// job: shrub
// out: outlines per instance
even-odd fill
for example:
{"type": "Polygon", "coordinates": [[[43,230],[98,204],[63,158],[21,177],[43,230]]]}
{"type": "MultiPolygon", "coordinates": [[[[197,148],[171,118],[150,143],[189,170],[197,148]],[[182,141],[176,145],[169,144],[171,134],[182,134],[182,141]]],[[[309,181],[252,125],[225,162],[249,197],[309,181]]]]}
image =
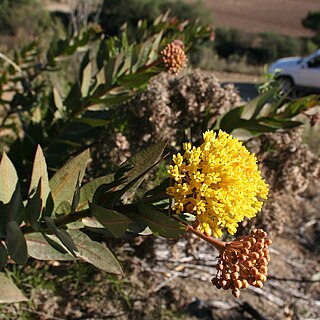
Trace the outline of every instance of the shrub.
{"type": "Polygon", "coordinates": [[[268,63],[285,56],[300,55],[305,52],[305,41],[291,37],[270,33],[253,34],[240,32],[239,30],[232,29],[218,28],[216,31],[216,40],[214,44],[214,48],[218,55],[223,58],[229,58],[230,56],[247,57],[249,64],[263,64],[268,63]]]}
{"type": "Polygon", "coordinates": [[[309,29],[317,33],[319,33],[320,31],[320,11],[311,11],[313,12],[309,12],[307,16],[302,20],[302,24],[304,27],[309,29]]]}
{"type": "Polygon", "coordinates": [[[41,2],[38,0],[19,0],[15,1],[5,0],[0,0],[0,34],[2,35],[1,43],[11,47],[20,47],[28,42],[36,36],[42,33],[50,24],[50,16],[44,9],[41,2]]]}
{"type": "Polygon", "coordinates": [[[196,5],[187,4],[181,1],[163,0],[156,1],[150,0],[105,0],[103,4],[102,10],[100,18],[100,23],[107,34],[112,35],[117,34],[119,31],[121,26],[125,23],[129,26],[129,28],[136,25],[141,18],[151,23],[158,15],[170,9],[170,13],[173,17],[175,16],[181,20],[187,19],[192,20],[200,19],[202,23],[211,23],[212,21],[210,15],[201,1],[198,1],[196,5]]]}

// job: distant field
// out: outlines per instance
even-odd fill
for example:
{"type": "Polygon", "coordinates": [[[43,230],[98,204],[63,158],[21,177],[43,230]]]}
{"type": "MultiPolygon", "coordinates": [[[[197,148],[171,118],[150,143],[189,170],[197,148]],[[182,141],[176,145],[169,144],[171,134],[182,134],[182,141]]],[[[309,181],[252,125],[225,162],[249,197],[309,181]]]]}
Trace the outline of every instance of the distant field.
{"type": "MultiPolygon", "coordinates": [[[[309,11],[320,11],[320,0],[203,0],[212,11],[215,21],[215,25],[236,28],[248,32],[263,32],[268,31],[285,35],[298,36],[308,36],[313,34],[301,26],[301,20],[306,16],[309,11]]],[[[196,0],[184,0],[187,2],[196,2],[196,0]]]]}

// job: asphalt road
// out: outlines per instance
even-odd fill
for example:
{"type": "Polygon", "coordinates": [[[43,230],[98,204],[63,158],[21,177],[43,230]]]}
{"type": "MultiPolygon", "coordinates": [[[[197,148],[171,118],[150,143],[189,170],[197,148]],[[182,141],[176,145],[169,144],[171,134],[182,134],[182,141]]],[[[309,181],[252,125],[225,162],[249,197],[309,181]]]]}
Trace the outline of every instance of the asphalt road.
{"type": "Polygon", "coordinates": [[[256,83],[244,82],[233,82],[229,81],[231,82],[224,82],[221,84],[230,84],[228,83],[234,84],[238,91],[240,96],[241,96],[242,100],[247,101],[254,99],[258,94],[257,85],[256,83]]]}

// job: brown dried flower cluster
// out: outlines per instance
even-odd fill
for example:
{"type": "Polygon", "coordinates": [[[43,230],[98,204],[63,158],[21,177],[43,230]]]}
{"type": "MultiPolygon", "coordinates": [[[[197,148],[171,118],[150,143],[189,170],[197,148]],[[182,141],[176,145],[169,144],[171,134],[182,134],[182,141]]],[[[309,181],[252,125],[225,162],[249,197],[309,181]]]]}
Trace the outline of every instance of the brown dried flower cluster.
{"type": "Polygon", "coordinates": [[[267,279],[267,266],[270,260],[270,257],[268,248],[271,243],[271,240],[267,238],[267,233],[261,229],[254,229],[250,235],[242,236],[231,242],[226,243],[219,255],[218,260],[216,276],[212,278],[212,283],[219,289],[223,288],[225,290],[231,289],[234,296],[238,298],[240,295],[240,289],[246,288],[250,285],[260,288],[262,288],[263,284],[267,279]]]}
{"type": "Polygon", "coordinates": [[[127,123],[131,131],[122,131],[121,136],[110,126],[106,126],[97,138],[93,154],[94,160],[93,175],[100,175],[96,171],[103,167],[111,167],[107,164],[106,159],[118,165],[123,162],[131,150],[138,150],[150,144],[166,140],[176,151],[177,147],[177,141],[185,141],[189,139],[185,129],[192,126],[192,137],[196,140],[201,138],[203,127],[202,123],[203,119],[208,119],[208,127],[211,127],[218,117],[239,104],[240,98],[234,86],[228,85],[223,86],[213,74],[197,70],[193,70],[179,77],[175,77],[168,73],[163,73],[151,80],[147,90],[139,94],[128,102],[112,111],[112,118],[117,119],[117,123],[127,123]]]}
{"type": "Polygon", "coordinates": [[[165,66],[170,73],[175,75],[179,73],[185,66],[186,68],[187,58],[184,49],[184,45],[181,41],[177,40],[175,40],[167,45],[161,52],[163,62],[164,62],[165,66]]]}

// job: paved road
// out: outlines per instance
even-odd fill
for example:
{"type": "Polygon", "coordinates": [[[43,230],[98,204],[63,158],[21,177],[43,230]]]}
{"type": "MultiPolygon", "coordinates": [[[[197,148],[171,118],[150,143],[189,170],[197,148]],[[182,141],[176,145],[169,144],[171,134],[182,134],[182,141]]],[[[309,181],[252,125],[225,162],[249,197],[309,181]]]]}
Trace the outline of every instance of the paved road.
{"type": "Polygon", "coordinates": [[[241,97],[244,101],[248,101],[253,99],[254,98],[258,95],[257,85],[256,83],[244,82],[223,82],[223,84],[227,84],[231,83],[234,84],[238,91],[241,97]]]}

